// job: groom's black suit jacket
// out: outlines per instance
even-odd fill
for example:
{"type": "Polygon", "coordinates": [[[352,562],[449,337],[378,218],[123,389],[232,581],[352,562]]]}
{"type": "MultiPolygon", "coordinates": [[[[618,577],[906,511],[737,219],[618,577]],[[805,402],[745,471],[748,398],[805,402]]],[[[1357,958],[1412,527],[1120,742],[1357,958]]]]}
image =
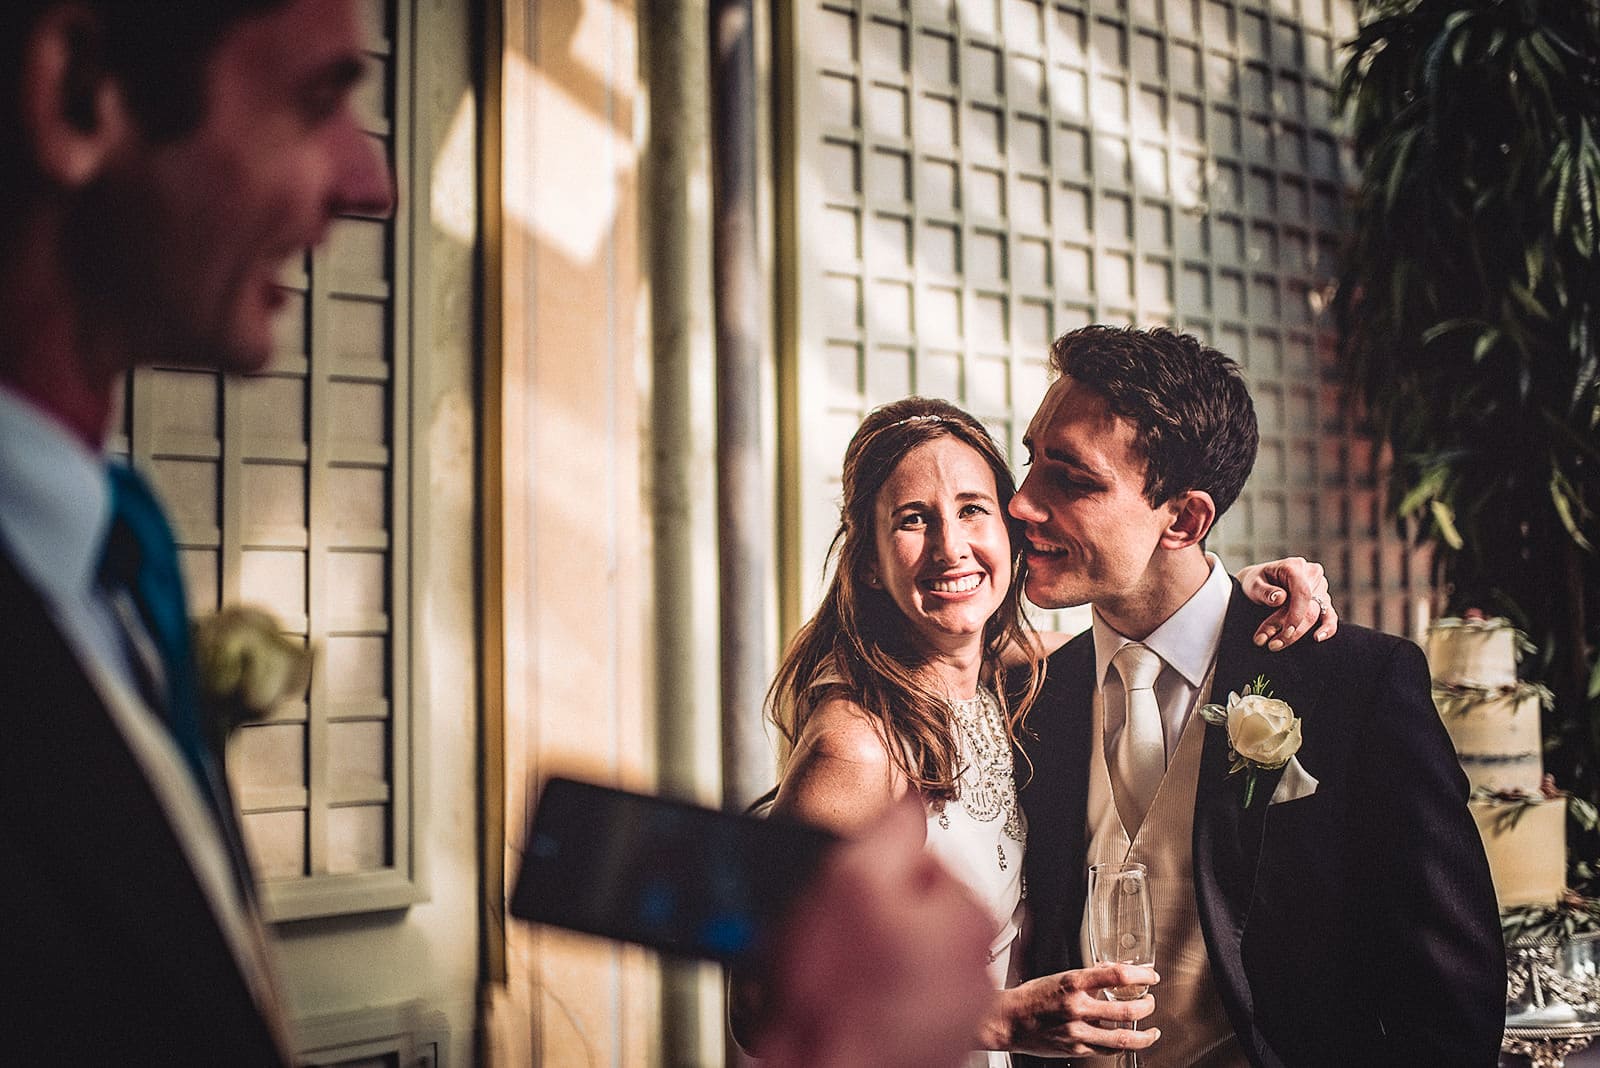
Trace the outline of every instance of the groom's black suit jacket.
{"type": "MultiPolygon", "coordinates": [[[[1345,623],[1324,644],[1305,640],[1278,654],[1254,647],[1251,635],[1269,610],[1250,604],[1235,585],[1218,654],[1211,699],[1221,702],[1261,674],[1302,719],[1301,764],[1320,783],[1314,795],[1268,807],[1281,772],[1262,773],[1251,808],[1243,807],[1243,773],[1230,777],[1225,729],[1208,725],[1195,804],[1194,889],[1214,981],[1242,1047],[1256,1068],[1399,1066],[1490,1068],[1496,1064],[1505,1008],[1505,964],[1496,903],[1481,840],[1466,807],[1467,783],[1433,702],[1425,658],[1412,642],[1345,623]]],[[[1017,772],[1029,833],[1025,864],[1032,934],[1024,956],[1024,978],[1082,966],[1079,937],[1086,887],[1086,814],[1095,659],[1088,631],[1050,657],[1044,690],[1029,716],[1017,772]]]]}
{"type": "Polygon", "coordinates": [[[4,548],[0,546],[0,1063],[24,1065],[281,1066],[284,1062],[150,783],[73,652],[4,548]]]}

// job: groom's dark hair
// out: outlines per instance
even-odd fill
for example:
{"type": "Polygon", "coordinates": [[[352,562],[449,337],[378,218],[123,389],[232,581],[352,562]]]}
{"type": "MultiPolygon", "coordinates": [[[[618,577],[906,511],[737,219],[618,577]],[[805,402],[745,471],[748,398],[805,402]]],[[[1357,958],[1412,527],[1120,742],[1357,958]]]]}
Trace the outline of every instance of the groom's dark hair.
{"type": "Polygon", "coordinates": [[[1234,503],[1254,465],[1259,438],[1253,403],[1238,364],[1193,336],[1163,328],[1147,329],[1090,325],[1062,335],[1051,345],[1050,364],[1055,373],[1069,376],[1105,395],[1112,411],[1133,422],[1147,466],[1143,493],[1153,508],[1187,490],[1201,490],[1212,496],[1218,518],[1234,503]]]}

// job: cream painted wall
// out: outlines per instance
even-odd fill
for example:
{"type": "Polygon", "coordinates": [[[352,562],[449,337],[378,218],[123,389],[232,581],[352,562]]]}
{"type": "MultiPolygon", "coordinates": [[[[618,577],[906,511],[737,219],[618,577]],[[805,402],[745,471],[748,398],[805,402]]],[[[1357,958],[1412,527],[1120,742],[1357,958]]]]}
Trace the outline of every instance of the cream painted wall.
{"type": "MultiPolygon", "coordinates": [[[[631,0],[507,0],[495,7],[501,50],[491,57],[491,195],[488,284],[485,567],[493,645],[487,708],[490,818],[504,821],[503,881],[515,876],[530,795],[543,777],[560,772],[645,789],[654,782],[648,631],[651,597],[642,426],[648,401],[639,309],[644,303],[638,242],[638,29],[631,0]]],[[[525,925],[505,917],[503,887],[490,886],[485,908],[506,926],[504,942],[489,947],[492,981],[485,1024],[487,1062],[496,1065],[646,1064],[656,1057],[658,992],[655,965],[639,950],[525,925]]]]}
{"type": "Polygon", "coordinates": [[[471,1063],[478,968],[477,729],[477,622],[474,598],[475,391],[474,372],[474,256],[477,160],[468,5],[460,0],[419,0],[416,11],[412,165],[400,188],[421,194],[412,205],[415,252],[413,337],[415,345],[412,460],[415,479],[413,515],[413,686],[419,778],[414,824],[428,899],[403,911],[285,924],[275,929],[289,1007],[299,1034],[313,1045],[398,1028],[441,1043],[442,1063],[458,1068],[471,1063]]]}

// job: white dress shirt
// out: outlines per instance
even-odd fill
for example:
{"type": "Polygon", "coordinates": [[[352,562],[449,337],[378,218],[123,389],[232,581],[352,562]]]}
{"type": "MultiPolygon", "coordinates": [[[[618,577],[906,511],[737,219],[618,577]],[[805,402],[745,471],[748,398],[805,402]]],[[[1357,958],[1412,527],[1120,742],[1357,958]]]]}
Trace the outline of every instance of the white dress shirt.
{"type": "Polygon", "coordinates": [[[114,610],[96,578],[111,520],[110,490],[103,460],[54,419],[0,385],[0,536],[24,577],[39,592],[75,652],[111,673],[121,684],[135,689],[137,680],[128,661],[114,610]]]}
{"type": "MultiPolygon", "coordinates": [[[[1141,643],[1159,655],[1164,663],[1153,688],[1161,710],[1167,761],[1171,760],[1217,654],[1232,588],[1231,579],[1217,556],[1208,553],[1211,571],[1200,589],[1141,643]]],[[[1126,716],[1126,697],[1120,676],[1111,661],[1120,648],[1134,641],[1116,631],[1096,610],[1093,614],[1092,629],[1096,663],[1096,678],[1103,709],[1106,754],[1114,754],[1126,716]]]]}

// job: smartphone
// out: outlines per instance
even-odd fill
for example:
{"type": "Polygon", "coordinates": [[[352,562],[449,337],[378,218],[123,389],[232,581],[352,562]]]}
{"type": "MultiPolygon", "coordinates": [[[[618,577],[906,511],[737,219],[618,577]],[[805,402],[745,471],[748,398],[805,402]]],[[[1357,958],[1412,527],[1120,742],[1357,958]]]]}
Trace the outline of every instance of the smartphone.
{"type": "Polygon", "coordinates": [[[556,777],[545,784],[535,812],[510,906],[512,916],[635,943],[675,955],[739,964],[759,957],[783,917],[837,839],[826,831],[792,821],[730,814],[682,802],[556,777]]]}

